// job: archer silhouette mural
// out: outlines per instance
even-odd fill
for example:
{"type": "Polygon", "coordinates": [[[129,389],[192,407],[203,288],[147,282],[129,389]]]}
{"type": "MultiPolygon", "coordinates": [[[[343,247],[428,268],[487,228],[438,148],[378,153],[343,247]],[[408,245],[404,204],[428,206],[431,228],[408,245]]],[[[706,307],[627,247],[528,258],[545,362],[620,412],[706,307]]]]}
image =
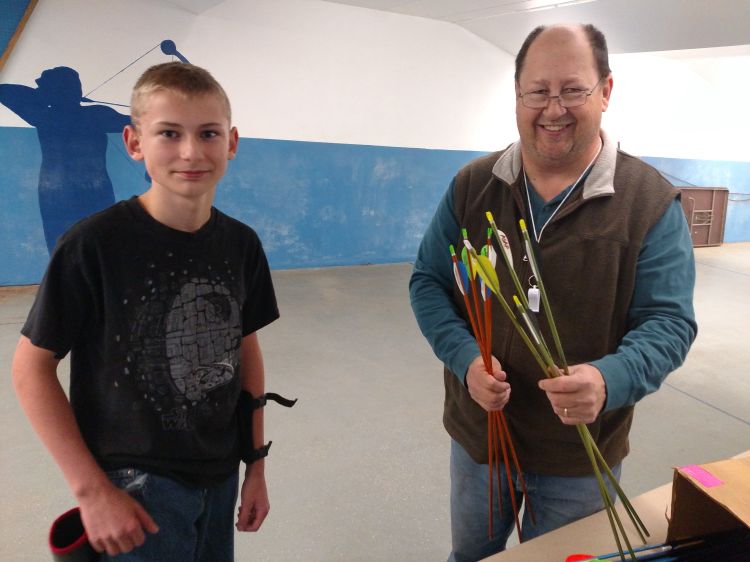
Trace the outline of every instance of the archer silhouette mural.
{"type": "MultiPolygon", "coordinates": [[[[106,167],[107,133],[119,133],[130,121],[130,117],[107,106],[116,104],[94,101],[84,97],[78,72],[72,68],[60,66],[44,70],[36,80],[37,88],[14,84],[0,84],[0,102],[28,123],[36,128],[42,155],[38,184],[38,198],[46,245],[51,254],[59,236],[80,219],[114,204],[115,198],[113,186],[106,167]]],[[[166,40],[153,48],[161,47],[163,53],[175,56],[183,62],[189,62],[176,49],[174,42],[166,40]]],[[[115,76],[145,56],[143,55],[120,71],[115,76]]]]}

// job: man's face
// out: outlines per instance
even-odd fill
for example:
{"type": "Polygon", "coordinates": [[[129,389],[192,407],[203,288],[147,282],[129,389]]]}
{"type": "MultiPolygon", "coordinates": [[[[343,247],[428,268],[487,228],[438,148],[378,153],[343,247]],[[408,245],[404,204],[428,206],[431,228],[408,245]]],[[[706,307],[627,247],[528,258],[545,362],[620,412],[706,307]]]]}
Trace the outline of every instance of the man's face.
{"type": "MultiPolygon", "coordinates": [[[[527,163],[548,170],[584,166],[594,157],[599,146],[598,139],[602,113],[607,109],[612,83],[611,77],[606,77],[596,88],[584,105],[571,108],[563,108],[556,99],[551,99],[544,109],[532,109],[524,106],[520,98],[516,99],[516,114],[523,156],[527,163]]],[[[563,89],[570,88],[590,91],[600,79],[596,67],[592,49],[582,29],[552,28],[541,33],[529,48],[516,88],[516,95],[534,91],[545,91],[551,96],[558,96],[563,89]]]]}
{"type": "Polygon", "coordinates": [[[226,171],[228,160],[234,157],[238,139],[236,129],[230,127],[225,106],[217,96],[211,95],[188,97],[166,90],[152,93],[145,103],[136,128],[128,127],[125,132],[125,143],[133,159],[145,161],[147,171],[152,179],[152,187],[164,191],[167,196],[193,199],[207,197],[212,199],[216,185],[226,171]]]}

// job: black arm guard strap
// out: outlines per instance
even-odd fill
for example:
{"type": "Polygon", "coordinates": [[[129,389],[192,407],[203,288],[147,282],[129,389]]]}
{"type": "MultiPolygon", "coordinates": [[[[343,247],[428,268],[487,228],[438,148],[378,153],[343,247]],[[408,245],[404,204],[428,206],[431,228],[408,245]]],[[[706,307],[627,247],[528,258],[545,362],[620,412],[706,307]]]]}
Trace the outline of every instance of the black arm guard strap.
{"type": "Polygon", "coordinates": [[[274,393],[267,393],[255,399],[248,391],[241,391],[238,402],[237,409],[239,427],[240,453],[240,457],[242,461],[249,465],[258,460],[267,456],[272,442],[253,450],[253,424],[252,419],[254,410],[265,406],[268,400],[272,400],[286,407],[291,407],[296,403],[297,399],[291,400],[274,393]]]}

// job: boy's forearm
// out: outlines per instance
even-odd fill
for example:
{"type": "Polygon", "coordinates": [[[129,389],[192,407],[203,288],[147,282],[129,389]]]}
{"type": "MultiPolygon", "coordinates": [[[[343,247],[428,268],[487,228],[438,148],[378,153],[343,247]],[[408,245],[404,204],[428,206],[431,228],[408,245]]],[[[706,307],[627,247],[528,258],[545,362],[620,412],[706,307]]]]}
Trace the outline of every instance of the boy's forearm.
{"type": "MultiPolygon", "coordinates": [[[[242,389],[248,392],[254,397],[258,397],[264,394],[265,390],[264,381],[264,371],[263,360],[257,335],[257,333],[252,333],[243,338],[241,346],[241,381],[242,389]]],[[[258,408],[253,411],[253,448],[258,448],[264,446],[264,408],[258,408]]],[[[259,464],[257,460],[254,464],[259,464]]]]}
{"type": "Polygon", "coordinates": [[[69,402],[57,378],[56,367],[58,362],[49,351],[35,347],[27,338],[22,337],[15,354],[12,369],[13,384],[21,406],[37,434],[60,468],[74,495],[80,499],[92,493],[98,488],[108,483],[106,476],[97,463],[85,443],[79,429],[69,402]]]}

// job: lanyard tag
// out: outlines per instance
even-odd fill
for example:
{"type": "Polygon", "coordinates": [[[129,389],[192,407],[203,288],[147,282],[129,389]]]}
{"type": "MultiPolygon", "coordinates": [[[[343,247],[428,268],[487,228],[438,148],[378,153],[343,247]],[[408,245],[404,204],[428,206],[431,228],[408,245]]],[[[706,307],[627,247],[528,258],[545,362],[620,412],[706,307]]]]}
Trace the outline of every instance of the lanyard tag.
{"type": "Polygon", "coordinates": [[[534,284],[528,291],[528,299],[529,307],[533,312],[538,313],[540,308],[540,293],[538,288],[534,284]]]}

